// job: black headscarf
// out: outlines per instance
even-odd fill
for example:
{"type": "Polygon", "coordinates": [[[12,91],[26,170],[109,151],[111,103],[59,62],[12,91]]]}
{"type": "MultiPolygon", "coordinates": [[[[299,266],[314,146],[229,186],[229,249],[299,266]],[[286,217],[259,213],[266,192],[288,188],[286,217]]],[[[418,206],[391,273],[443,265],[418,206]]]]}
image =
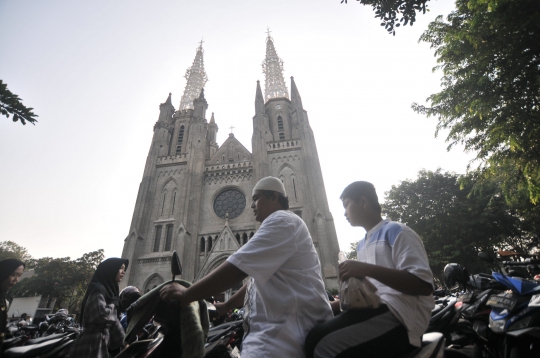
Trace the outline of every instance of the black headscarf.
{"type": "Polygon", "coordinates": [[[123,263],[126,270],[130,261],[126,259],[116,258],[109,258],[100,263],[97,268],[89,284],[82,303],[80,319],[80,323],[82,324],[84,315],[84,309],[88,298],[95,290],[99,290],[103,295],[107,304],[114,304],[117,310],[117,314],[120,314],[119,309],[119,303],[118,299],[119,293],[119,286],[116,277],[123,263]]]}
{"type": "Polygon", "coordinates": [[[22,266],[25,267],[25,263],[17,259],[7,259],[0,261],[0,286],[18,267],[22,266]]]}

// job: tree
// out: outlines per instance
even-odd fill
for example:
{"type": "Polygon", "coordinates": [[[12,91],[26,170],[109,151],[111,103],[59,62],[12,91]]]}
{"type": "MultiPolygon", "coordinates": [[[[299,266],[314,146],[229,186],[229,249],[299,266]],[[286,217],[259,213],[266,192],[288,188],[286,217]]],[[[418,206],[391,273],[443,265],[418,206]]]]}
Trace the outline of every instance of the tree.
{"type": "Polygon", "coordinates": [[[103,249],[85,254],[80,258],[72,260],[68,257],[55,259],[48,257],[34,260],[29,264],[34,267],[35,275],[29,278],[24,279],[8,293],[13,297],[25,297],[39,295],[56,298],[55,309],[62,307],[66,308],[73,313],[78,313],[80,309],[80,304],[85,293],[86,288],[97,266],[104,258],[103,249]]]}
{"type": "Polygon", "coordinates": [[[0,114],[4,115],[9,118],[11,113],[13,116],[13,122],[16,122],[20,120],[23,125],[25,125],[27,121],[35,125],[37,115],[33,113],[33,108],[31,108],[24,106],[21,99],[17,95],[13,93],[7,88],[7,84],[0,80],[0,114]]]}
{"type": "MultiPolygon", "coordinates": [[[[361,4],[371,6],[375,9],[375,18],[378,18],[382,20],[381,26],[384,26],[388,33],[395,35],[395,28],[401,26],[402,23],[405,27],[408,24],[413,25],[416,20],[416,12],[421,12],[425,14],[427,6],[426,4],[428,0],[357,0],[361,4]]],[[[341,3],[347,3],[347,0],[342,0],[341,3]]]]}
{"type": "Polygon", "coordinates": [[[502,186],[511,191],[518,187],[526,187],[529,199],[535,204],[540,200],[540,1],[533,0],[456,0],[456,9],[445,20],[440,16],[432,23],[419,39],[432,45],[439,64],[434,69],[442,69],[443,75],[441,82],[442,91],[428,97],[429,106],[413,103],[412,107],[416,112],[438,118],[436,136],[442,130],[448,130],[449,150],[457,144],[464,144],[465,150],[476,152],[476,158],[487,174],[511,168],[511,172],[502,186]]]}
{"type": "Polygon", "coordinates": [[[30,254],[28,253],[27,249],[11,241],[4,241],[0,243],[0,261],[6,259],[13,258],[21,260],[27,264],[32,258],[30,254]]]}
{"type": "Polygon", "coordinates": [[[435,172],[423,170],[419,172],[416,180],[404,180],[387,192],[385,201],[382,206],[384,214],[394,220],[405,223],[419,234],[424,243],[434,275],[440,275],[446,263],[456,262],[465,266],[472,272],[478,272],[487,269],[477,257],[478,251],[492,251],[494,247],[505,248],[511,238],[519,238],[521,233],[519,224],[520,218],[507,204],[500,192],[500,187],[493,182],[486,182],[482,189],[472,193],[473,179],[470,175],[465,177],[439,169],[435,172]]]}
{"type": "Polygon", "coordinates": [[[347,259],[350,260],[357,260],[357,248],[359,241],[360,240],[353,242],[350,243],[350,248],[349,246],[350,251],[346,252],[347,259]]]}

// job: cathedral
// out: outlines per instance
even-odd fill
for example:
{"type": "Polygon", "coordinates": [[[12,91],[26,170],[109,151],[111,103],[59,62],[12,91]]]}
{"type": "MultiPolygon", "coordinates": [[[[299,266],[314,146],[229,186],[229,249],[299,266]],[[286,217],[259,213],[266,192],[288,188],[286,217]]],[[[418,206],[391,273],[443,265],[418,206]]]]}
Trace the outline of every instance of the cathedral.
{"type": "Polygon", "coordinates": [[[171,94],[161,105],[136,202],[130,229],[125,240],[122,257],[131,260],[123,284],[137,286],[143,293],[170,279],[170,262],[172,251],[178,252],[183,268],[182,279],[194,282],[208,274],[249,241],[259,227],[250,208],[252,189],[259,179],[268,176],[280,177],[285,186],[291,210],[303,219],[308,228],[320,258],[322,273],[327,288],[337,288],[337,260],[339,248],[334,223],[328,204],[314,136],[296,84],[292,76],[290,97],[283,75],[283,62],[277,55],[272,37],[268,34],[266,41],[266,56],[263,62],[263,72],[265,76],[265,90],[263,94],[259,80],[256,86],[251,152],[231,133],[221,146],[215,141],[218,128],[213,112],[207,121],[208,104],[204,94],[204,86],[207,80],[204,66],[202,42],[197,49],[193,64],[186,72],[187,83],[177,111],[171,103],[171,94]]]}

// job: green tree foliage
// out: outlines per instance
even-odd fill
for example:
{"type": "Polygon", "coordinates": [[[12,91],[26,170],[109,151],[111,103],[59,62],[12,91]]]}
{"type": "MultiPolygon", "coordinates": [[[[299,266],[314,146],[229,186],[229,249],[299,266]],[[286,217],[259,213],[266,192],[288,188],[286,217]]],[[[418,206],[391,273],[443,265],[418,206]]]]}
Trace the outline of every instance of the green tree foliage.
{"type": "Polygon", "coordinates": [[[68,257],[55,259],[48,257],[32,260],[29,266],[33,267],[35,271],[35,275],[29,278],[24,279],[8,292],[13,297],[23,297],[39,295],[56,298],[55,310],[61,307],[67,308],[72,313],[78,313],[80,309],[80,305],[84,296],[86,288],[97,266],[104,258],[103,249],[85,254],[80,258],[72,260],[68,257]]]}
{"type": "MultiPolygon", "coordinates": [[[[408,24],[413,25],[416,20],[416,12],[421,12],[425,14],[427,7],[426,3],[430,0],[357,0],[361,4],[373,7],[375,12],[375,18],[382,20],[381,26],[384,26],[388,33],[395,35],[395,28],[400,27],[403,23],[404,27],[408,24]]],[[[342,0],[341,3],[347,3],[347,0],[342,0]]]]}
{"type": "Polygon", "coordinates": [[[35,124],[37,121],[36,117],[39,117],[33,113],[33,108],[31,108],[24,106],[21,99],[17,95],[13,93],[7,88],[7,84],[0,80],[0,114],[4,115],[9,118],[11,113],[13,116],[13,122],[20,121],[24,126],[28,122],[35,124]]]}
{"type": "Polygon", "coordinates": [[[424,243],[434,275],[441,275],[442,270],[447,263],[454,262],[462,264],[472,272],[486,271],[486,267],[477,257],[478,251],[493,251],[494,247],[507,248],[512,240],[520,237],[520,217],[508,205],[500,193],[500,186],[493,182],[485,182],[481,189],[472,192],[475,178],[462,176],[452,173],[444,172],[440,169],[434,172],[424,170],[420,171],[416,180],[405,180],[386,193],[386,200],[382,206],[384,214],[392,219],[406,224],[420,235],[424,243]]]}
{"type": "Polygon", "coordinates": [[[517,188],[526,187],[530,201],[537,203],[540,199],[540,0],[456,0],[456,9],[445,20],[440,16],[431,23],[419,40],[432,44],[439,65],[434,68],[442,70],[443,76],[441,81],[442,91],[427,98],[428,107],[414,103],[412,107],[416,112],[439,118],[436,133],[448,129],[449,149],[458,144],[463,144],[466,150],[475,152],[480,163],[485,164],[486,174],[511,169],[503,185],[507,197],[517,188]]]}
{"type": "Polygon", "coordinates": [[[30,254],[28,253],[27,249],[11,241],[4,241],[0,243],[0,261],[7,259],[12,258],[18,259],[24,262],[28,265],[28,263],[32,258],[30,254]]]}
{"type": "Polygon", "coordinates": [[[540,222],[538,219],[540,216],[540,206],[534,204],[529,200],[527,188],[516,178],[518,174],[514,166],[507,165],[506,167],[496,169],[492,168],[470,172],[467,176],[461,178],[462,185],[471,188],[471,195],[481,195],[485,192],[497,188],[500,197],[505,197],[506,207],[511,214],[520,219],[515,222],[518,235],[507,237],[501,248],[506,250],[524,253],[534,252],[540,250],[540,222]]]}
{"type": "Polygon", "coordinates": [[[349,250],[351,251],[347,251],[346,254],[348,260],[357,260],[357,251],[356,251],[359,241],[354,241],[356,242],[351,242],[350,245],[349,250]]]}

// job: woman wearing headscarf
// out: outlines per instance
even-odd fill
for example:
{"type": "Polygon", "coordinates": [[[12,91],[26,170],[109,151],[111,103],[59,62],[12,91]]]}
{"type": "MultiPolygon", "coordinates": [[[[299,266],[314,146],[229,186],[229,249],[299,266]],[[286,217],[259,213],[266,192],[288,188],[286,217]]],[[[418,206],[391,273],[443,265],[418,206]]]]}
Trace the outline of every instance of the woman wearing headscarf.
{"type": "Polygon", "coordinates": [[[118,353],[125,335],[119,321],[119,288],[118,283],[123,279],[130,260],[115,258],[109,258],[99,264],[89,284],[82,302],[80,320],[83,330],[71,348],[69,358],[110,358],[110,352],[118,353]]]}
{"type": "Polygon", "coordinates": [[[8,303],[6,299],[7,291],[17,283],[23,273],[25,266],[24,262],[16,259],[8,259],[0,261],[0,352],[1,352],[6,330],[7,323],[8,303]]]}

